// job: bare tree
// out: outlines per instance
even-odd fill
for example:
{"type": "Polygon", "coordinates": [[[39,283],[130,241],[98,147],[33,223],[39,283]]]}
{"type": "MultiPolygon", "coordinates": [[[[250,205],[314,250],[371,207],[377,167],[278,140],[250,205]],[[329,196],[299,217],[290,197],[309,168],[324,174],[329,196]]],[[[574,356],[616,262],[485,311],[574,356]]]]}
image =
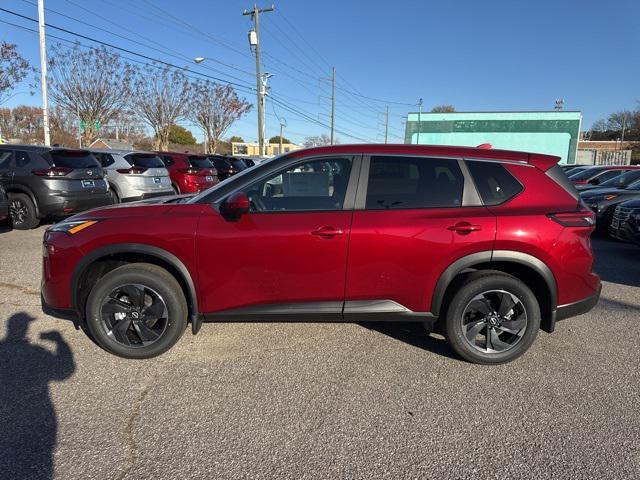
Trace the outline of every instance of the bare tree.
{"type": "Polygon", "coordinates": [[[148,65],[140,71],[136,79],[132,104],[133,109],[153,130],[155,135],[154,148],[160,150],[168,149],[170,127],[179,121],[185,119],[189,111],[189,97],[192,87],[186,76],[182,72],[166,67],[162,68],[156,65],[148,65]]]}
{"type": "Polygon", "coordinates": [[[34,71],[27,60],[20,55],[17,50],[17,45],[2,41],[0,44],[0,105],[9,99],[9,95],[13,89],[25,79],[30,72],[34,71]]]}
{"type": "MultiPolygon", "coordinates": [[[[331,145],[331,139],[329,135],[325,134],[321,134],[320,136],[309,136],[304,139],[303,144],[306,147],[314,147],[327,145],[331,145]]],[[[335,140],[334,143],[341,143],[337,140],[335,140]]]]}
{"type": "Polygon", "coordinates": [[[193,92],[190,103],[191,117],[204,131],[207,153],[216,153],[222,137],[234,122],[250,111],[252,105],[244,99],[240,99],[231,85],[222,85],[207,81],[198,81],[193,84],[193,92]]]}
{"type": "Polygon", "coordinates": [[[121,59],[119,55],[103,47],[83,51],[77,43],[70,51],[59,44],[53,47],[49,63],[50,67],[50,75],[49,84],[52,98],[56,104],[76,115],[83,125],[83,140],[87,145],[97,137],[99,127],[109,121],[126,107],[132,95],[132,83],[136,69],[131,65],[121,59]]]}
{"type": "Polygon", "coordinates": [[[454,106],[452,105],[445,104],[443,105],[436,106],[430,111],[433,113],[453,113],[456,111],[454,106]]]}

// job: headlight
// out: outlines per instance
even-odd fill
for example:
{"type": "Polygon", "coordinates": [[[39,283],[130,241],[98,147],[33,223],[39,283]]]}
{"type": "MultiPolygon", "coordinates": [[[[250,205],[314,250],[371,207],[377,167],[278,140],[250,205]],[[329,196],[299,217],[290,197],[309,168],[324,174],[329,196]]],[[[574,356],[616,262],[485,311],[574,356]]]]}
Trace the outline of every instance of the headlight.
{"type": "Polygon", "coordinates": [[[64,221],[54,225],[47,230],[53,232],[61,232],[65,233],[69,235],[74,235],[87,228],[99,222],[96,220],[79,220],[75,221],[64,221]]]}

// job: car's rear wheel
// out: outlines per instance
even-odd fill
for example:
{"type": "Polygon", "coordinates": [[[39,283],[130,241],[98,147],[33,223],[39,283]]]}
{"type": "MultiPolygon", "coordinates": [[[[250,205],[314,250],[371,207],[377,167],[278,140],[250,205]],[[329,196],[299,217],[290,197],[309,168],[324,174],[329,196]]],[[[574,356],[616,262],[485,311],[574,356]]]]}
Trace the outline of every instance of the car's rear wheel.
{"type": "Polygon", "coordinates": [[[113,204],[118,204],[121,202],[120,198],[117,193],[115,189],[111,186],[110,185],[109,193],[113,204]]]}
{"type": "Polygon", "coordinates": [[[19,230],[27,230],[35,228],[39,225],[40,221],[37,217],[35,205],[28,195],[20,193],[8,193],[9,207],[9,212],[13,228],[19,230]]]}
{"type": "Polygon", "coordinates": [[[183,334],[187,323],[187,304],[181,288],[176,279],[164,269],[153,264],[137,263],[119,267],[108,273],[98,281],[90,293],[86,307],[88,329],[95,340],[102,348],[121,357],[138,359],[149,358],[162,354],[173,346],[183,334]]]}
{"type": "Polygon", "coordinates": [[[448,342],[459,355],[471,362],[483,364],[497,364],[509,362],[523,354],[534,341],[540,326],[540,307],[535,295],[524,283],[512,276],[495,272],[495,274],[472,274],[462,285],[453,297],[447,308],[445,324],[445,331],[448,342]]]}

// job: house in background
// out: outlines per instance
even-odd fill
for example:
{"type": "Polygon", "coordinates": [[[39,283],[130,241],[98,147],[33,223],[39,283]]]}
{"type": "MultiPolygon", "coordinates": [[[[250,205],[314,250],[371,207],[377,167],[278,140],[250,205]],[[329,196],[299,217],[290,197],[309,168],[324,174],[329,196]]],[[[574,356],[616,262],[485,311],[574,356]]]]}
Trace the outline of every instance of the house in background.
{"type": "MultiPolygon", "coordinates": [[[[240,142],[231,142],[232,151],[232,155],[243,156],[260,156],[258,143],[240,142]]],[[[303,148],[299,145],[288,143],[284,143],[282,147],[283,152],[280,152],[280,145],[277,143],[266,143],[266,155],[269,156],[279,155],[281,153],[287,153],[296,150],[303,148]]]]}
{"type": "Polygon", "coordinates": [[[111,139],[105,139],[99,138],[93,141],[89,147],[90,148],[108,149],[121,150],[133,150],[133,144],[127,143],[122,141],[111,139]]]}

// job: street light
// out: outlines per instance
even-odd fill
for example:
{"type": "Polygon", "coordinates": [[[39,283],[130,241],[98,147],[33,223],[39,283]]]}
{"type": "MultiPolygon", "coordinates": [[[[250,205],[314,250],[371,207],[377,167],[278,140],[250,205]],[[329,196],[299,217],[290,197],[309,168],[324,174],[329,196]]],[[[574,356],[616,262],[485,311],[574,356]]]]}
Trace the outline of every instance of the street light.
{"type": "Polygon", "coordinates": [[[205,61],[206,59],[206,57],[195,57],[194,60],[195,63],[198,64],[199,64],[205,61]]]}
{"type": "Polygon", "coordinates": [[[418,118],[418,122],[417,139],[416,144],[419,144],[421,125],[421,116],[423,103],[423,99],[421,98],[420,97],[418,104],[419,109],[418,118]]]}

